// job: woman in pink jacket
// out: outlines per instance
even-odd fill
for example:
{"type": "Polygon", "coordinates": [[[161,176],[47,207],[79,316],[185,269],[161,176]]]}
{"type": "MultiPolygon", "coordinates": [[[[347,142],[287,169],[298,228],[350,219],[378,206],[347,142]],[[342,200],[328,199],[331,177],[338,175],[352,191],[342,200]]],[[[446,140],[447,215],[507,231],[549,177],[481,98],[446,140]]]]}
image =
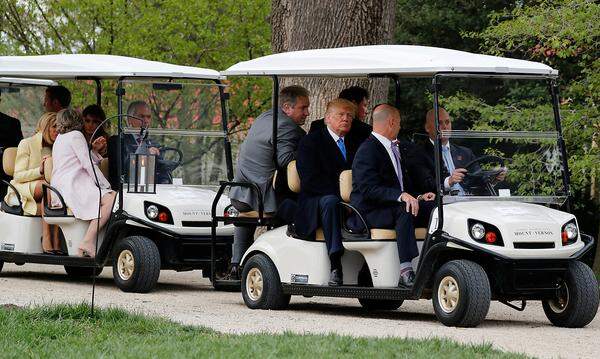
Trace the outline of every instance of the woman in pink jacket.
{"type": "Polygon", "coordinates": [[[59,191],[76,218],[90,221],[88,229],[79,248],[79,255],[84,256],[94,257],[96,251],[95,244],[97,229],[103,227],[107,222],[110,216],[116,193],[110,190],[110,185],[98,167],[98,163],[102,158],[98,153],[103,151],[107,145],[104,136],[94,140],[91,151],[82,132],[83,122],[79,113],[72,109],[65,109],[58,112],[56,123],[58,134],[52,151],[53,167],[51,185],[59,191]],[[93,165],[90,161],[90,150],[92,155],[93,165]],[[100,216],[98,219],[98,208],[100,204],[100,216]]]}

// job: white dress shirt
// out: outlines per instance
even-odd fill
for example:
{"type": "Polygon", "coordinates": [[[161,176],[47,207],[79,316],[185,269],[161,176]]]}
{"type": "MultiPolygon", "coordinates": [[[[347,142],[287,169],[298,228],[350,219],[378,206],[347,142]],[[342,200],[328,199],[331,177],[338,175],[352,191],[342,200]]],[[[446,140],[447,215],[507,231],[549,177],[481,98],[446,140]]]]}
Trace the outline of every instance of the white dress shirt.
{"type": "MultiPolygon", "coordinates": [[[[372,135],[384,146],[392,163],[397,176],[398,176],[398,170],[395,158],[391,148],[392,144],[392,141],[378,133],[372,131],[372,135]]],[[[401,197],[401,195],[397,200],[398,202],[402,202],[401,197]]]]}

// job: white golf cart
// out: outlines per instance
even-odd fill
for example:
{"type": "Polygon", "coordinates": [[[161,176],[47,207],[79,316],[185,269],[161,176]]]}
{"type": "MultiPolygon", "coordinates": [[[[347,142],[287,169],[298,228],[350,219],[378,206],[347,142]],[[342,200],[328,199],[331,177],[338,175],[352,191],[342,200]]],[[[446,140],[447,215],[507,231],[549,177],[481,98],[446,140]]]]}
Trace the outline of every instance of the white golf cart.
{"type": "MultiPolygon", "coordinates": [[[[491,300],[497,300],[517,310],[523,310],[527,300],[541,300],[547,317],[556,326],[583,327],[593,319],[597,311],[599,299],[598,284],[590,267],[581,261],[594,243],[593,237],[579,232],[576,218],[569,213],[569,181],[566,152],[561,130],[556,80],[559,72],[539,63],[419,46],[385,45],[299,51],[272,55],[236,64],[222,73],[227,76],[271,76],[274,84],[273,106],[277,105],[278,81],[283,77],[389,77],[395,81],[397,106],[402,80],[428,77],[432,82],[433,108],[439,109],[440,83],[446,84],[452,80],[519,81],[537,82],[549,86],[550,120],[551,129],[546,130],[533,121],[534,131],[502,131],[474,130],[470,124],[464,125],[464,129],[438,133],[434,146],[437,190],[436,209],[432,212],[428,228],[416,228],[420,256],[412,263],[417,269],[415,286],[409,288],[397,287],[400,269],[394,230],[370,228],[358,233],[343,228],[345,253],[342,260],[344,285],[335,287],[328,286],[329,262],[321,229],[317,230],[315,239],[295,236],[293,227],[279,227],[261,234],[243,256],[242,293],[246,305],[253,309],[281,309],[288,305],[291,295],[342,297],[357,298],[366,309],[396,309],[406,300],[431,299],[438,319],[445,325],[471,327],[480,324],[486,316],[491,300]],[[475,138],[475,143],[466,143],[479,157],[466,166],[468,173],[463,195],[445,191],[442,182],[442,137],[452,137],[453,143],[475,138]],[[509,167],[505,180],[495,183],[502,169],[490,162],[509,167]],[[531,172],[523,173],[523,164],[532,164],[531,172]],[[519,307],[510,301],[522,301],[519,307]]],[[[341,203],[347,215],[361,216],[349,203],[352,178],[350,170],[340,176],[341,203]]],[[[293,164],[287,170],[291,190],[299,190],[299,179],[293,164]]],[[[435,127],[441,129],[436,110],[435,127]]],[[[218,216],[213,221],[228,220],[218,216]]]]}
{"type": "MultiPolygon", "coordinates": [[[[215,230],[215,237],[211,236],[211,209],[219,179],[232,177],[231,151],[227,136],[226,94],[218,71],[109,55],[50,55],[46,56],[0,57],[0,76],[67,81],[72,80],[74,86],[85,85],[95,87],[95,103],[115,104],[117,115],[108,117],[106,124],[117,124],[109,143],[108,154],[99,167],[118,194],[110,221],[98,236],[96,258],[77,257],[77,250],[89,223],[73,217],[58,191],[50,186],[44,186],[44,221],[60,226],[68,256],[43,254],[41,246],[41,217],[24,215],[18,198],[16,203],[3,202],[0,214],[0,269],[3,262],[63,265],[70,276],[89,276],[99,274],[105,265],[112,265],[115,284],[124,291],[148,292],[155,286],[162,268],[181,271],[202,269],[204,276],[211,276],[211,269],[224,271],[230,259],[233,226],[219,224],[215,230]],[[144,128],[128,127],[132,116],[126,116],[127,105],[135,101],[144,101],[151,110],[154,127],[144,128]],[[142,136],[161,151],[158,156],[126,149],[130,139],[142,136]],[[102,86],[116,89],[116,97],[108,100],[102,92],[102,86]],[[49,206],[49,195],[58,197],[63,205],[57,208],[49,206]],[[211,268],[211,258],[216,258],[216,268],[211,268]]],[[[3,152],[3,165],[7,173],[13,173],[16,149],[11,147],[3,152]]],[[[45,172],[46,180],[50,183],[52,161],[48,160],[45,172]]],[[[216,207],[223,212],[229,201],[221,200],[216,207]]],[[[44,93],[37,99],[40,106],[44,93]]]]}

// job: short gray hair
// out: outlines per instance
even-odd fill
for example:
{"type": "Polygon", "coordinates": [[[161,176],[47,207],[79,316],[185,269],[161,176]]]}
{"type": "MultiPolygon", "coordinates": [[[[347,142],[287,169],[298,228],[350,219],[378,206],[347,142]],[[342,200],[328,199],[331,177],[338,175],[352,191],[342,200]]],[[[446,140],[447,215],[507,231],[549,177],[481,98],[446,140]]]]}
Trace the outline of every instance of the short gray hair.
{"type": "Polygon", "coordinates": [[[76,130],[82,131],[83,127],[83,121],[79,113],[75,110],[70,108],[66,108],[58,112],[56,116],[56,129],[59,134],[63,134],[76,130]]]}
{"type": "Polygon", "coordinates": [[[302,86],[293,85],[284,88],[280,91],[279,96],[279,106],[282,107],[286,103],[290,104],[292,107],[295,106],[298,97],[304,97],[309,98],[309,92],[302,86]]]}
{"type": "Polygon", "coordinates": [[[149,108],[151,107],[144,101],[140,100],[137,100],[130,103],[127,110],[127,115],[131,116],[135,116],[135,114],[138,108],[143,106],[149,108]]]}

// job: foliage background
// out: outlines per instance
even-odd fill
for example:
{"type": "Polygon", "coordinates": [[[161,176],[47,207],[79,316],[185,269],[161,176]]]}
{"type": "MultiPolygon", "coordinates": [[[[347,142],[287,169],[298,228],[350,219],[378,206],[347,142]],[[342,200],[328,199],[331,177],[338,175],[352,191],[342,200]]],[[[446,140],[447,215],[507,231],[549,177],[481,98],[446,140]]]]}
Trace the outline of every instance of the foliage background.
{"type": "MultiPolygon", "coordinates": [[[[564,135],[569,150],[573,197],[580,224],[587,232],[599,233],[599,201],[600,155],[598,147],[600,124],[598,109],[600,82],[600,21],[600,5],[591,0],[557,0],[529,1],[425,0],[419,1],[397,0],[395,43],[435,46],[532,60],[546,63],[560,70],[561,112],[564,122],[564,135]]],[[[267,0],[224,0],[218,1],[196,0],[0,0],[0,54],[99,53],[123,55],[187,65],[223,69],[235,63],[270,53],[271,28],[269,22],[271,2],[267,0]]],[[[444,102],[454,113],[469,113],[474,119],[491,116],[496,120],[490,124],[474,124],[480,126],[521,128],[533,113],[549,110],[540,93],[532,93],[525,87],[517,88],[492,106],[483,106],[496,96],[494,88],[481,86],[476,97],[450,91],[444,102]],[[520,112],[510,111],[509,103],[528,94],[516,107],[520,112]]],[[[231,82],[230,120],[234,139],[241,140],[246,129],[257,115],[269,105],[270,87],[269,82],[246,79],[231,82]]],[[[424,113],[431,105],[427,81],[410,81],[404,82],[402,98],[403,126],[408,134],[421,132],[424,113]]],[[[114,107],[107,96],[104,104],[110,114],[114,107]]]]}

